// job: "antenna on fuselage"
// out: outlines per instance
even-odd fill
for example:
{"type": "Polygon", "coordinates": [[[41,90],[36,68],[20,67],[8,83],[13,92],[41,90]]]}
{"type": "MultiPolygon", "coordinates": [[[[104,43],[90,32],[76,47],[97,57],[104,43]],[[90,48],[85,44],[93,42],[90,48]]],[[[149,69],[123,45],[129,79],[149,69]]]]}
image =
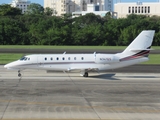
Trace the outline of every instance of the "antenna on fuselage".
{"type": "Polygon", "coordinates": [[[66,50],[65,52],[62,54],[66,54],[66,50]]]}

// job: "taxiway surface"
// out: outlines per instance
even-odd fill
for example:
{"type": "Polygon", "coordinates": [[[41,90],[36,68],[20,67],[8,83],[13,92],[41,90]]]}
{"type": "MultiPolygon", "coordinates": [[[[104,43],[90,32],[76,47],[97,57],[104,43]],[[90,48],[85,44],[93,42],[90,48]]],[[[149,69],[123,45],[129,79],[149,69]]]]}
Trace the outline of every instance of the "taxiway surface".
{"type": "Polygon", "coordinates": [[[76,119],[78,120],[83,119],[114,120],[160,120],[160,75],[152,73],[139,73],[116,73],[118,74],[113,73],[101,74],[93,73],[87,78],[80,77],[78,73],[46,73],[45,71],[31,70],[27,70],[22,72],[23,76],[21,80],[17,77],[17,71],[9,71],[4,69],[3,66],[0,66],[0,120],[6,120],[13,119],[11,120],[34,119],[50,119],[63,119],[67,120],[76,119]]]}

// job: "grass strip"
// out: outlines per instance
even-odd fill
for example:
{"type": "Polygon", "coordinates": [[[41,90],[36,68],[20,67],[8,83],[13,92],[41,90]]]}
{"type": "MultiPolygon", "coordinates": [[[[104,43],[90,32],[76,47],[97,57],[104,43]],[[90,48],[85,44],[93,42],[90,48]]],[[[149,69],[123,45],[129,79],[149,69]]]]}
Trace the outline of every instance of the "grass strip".
{"type": "MultiPolygon", "coordinates": [[[[119,49],[122,50],[126,48],[128,46],[46,46],[48,45],[44,46],[30,45],[26,46],[28,45],[0,45],[0,49],[66,49],[64,50],[71,49],[92,49],[96,50],[97,49],[105,49],[103,50],[107,49],[105,50],[111,49],[115,49],[115,50],[119,49]]],[[[160,50],[160,47],[158,46],[153,46],[152,49],[159,50],[160,50]]]]}
{"type": "Polygon", "coordinates": [[[10,62],[14,61],[21,58],[23,55],[24,54],[13,54],[3,53],[5,54],[0,54],[0,64],[6,64],[10,62]]]}
{"type": "Polygon", "coordinates": [[[160,54],[150,54],[149,57],[149,61],[141,63],[144,64],[160,64],[160,54]]]}

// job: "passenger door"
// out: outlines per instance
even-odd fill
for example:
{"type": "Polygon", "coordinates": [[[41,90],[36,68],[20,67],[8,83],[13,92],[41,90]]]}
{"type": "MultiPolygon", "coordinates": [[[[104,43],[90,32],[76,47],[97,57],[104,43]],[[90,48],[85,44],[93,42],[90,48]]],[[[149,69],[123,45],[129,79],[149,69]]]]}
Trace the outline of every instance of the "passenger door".
{"type": "Polygon", "coordinates": [[[42,56],[38,56],[37,59],[37,61],[38,65],[37,63],[38,67],[43,67],[44,65],[44,58],[42,56]]]}

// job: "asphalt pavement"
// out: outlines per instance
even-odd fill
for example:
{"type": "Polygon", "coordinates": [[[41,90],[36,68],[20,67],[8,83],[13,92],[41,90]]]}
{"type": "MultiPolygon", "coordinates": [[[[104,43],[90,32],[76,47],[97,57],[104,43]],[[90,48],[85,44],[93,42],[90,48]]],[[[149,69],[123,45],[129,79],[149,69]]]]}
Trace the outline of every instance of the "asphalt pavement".
{"type": "Polygon", "coordinates": [[[91,73],[88,78],[81,77],[78,73],[46,73],[46,71],[32,70],[26,70],[22,72],[23,76],[20,80],[17,75],[17,71],[10,71],[3,68],[3,66],[0,66],[0,120],[66,120],[160,120],[160,76],[159,74],[151,73],[144,74],[138,73],[104,73],[100,74],[96,73],[91,73]]]}

